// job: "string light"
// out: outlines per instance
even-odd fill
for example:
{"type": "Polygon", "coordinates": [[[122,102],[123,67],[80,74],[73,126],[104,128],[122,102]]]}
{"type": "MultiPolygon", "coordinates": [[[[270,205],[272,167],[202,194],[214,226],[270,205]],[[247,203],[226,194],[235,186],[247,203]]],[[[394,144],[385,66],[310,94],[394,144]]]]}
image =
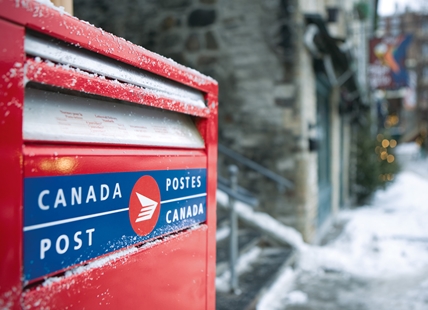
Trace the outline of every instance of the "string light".
{"type": "Polygon", "coordinates": [[[390,144],[388,140],[387,139],[383,139],[385,140],[382,140],[382,147],[387,148],[389,145],[390,144]]]}
{"type": "Polygon", "coordinates": [[[393,181],[394,179],[394,175],[392,174],[387,173],[389,174],[380,174],[379,176],[379,180],[386,182],[387,181],[393,181]]]}
{"type": "Polygon", "coordinates": [[[398,124],[399,120],[398,116],[394,115],[390,116],[390,121],[391,125],[395,126],[396,125],[398,124]]]}

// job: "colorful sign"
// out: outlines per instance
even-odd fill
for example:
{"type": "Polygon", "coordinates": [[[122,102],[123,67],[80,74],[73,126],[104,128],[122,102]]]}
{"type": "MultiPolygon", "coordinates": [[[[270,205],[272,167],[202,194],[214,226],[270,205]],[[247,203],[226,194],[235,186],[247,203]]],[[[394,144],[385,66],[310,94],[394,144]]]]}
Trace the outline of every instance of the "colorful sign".
{"type": "Polygon", "coordinates": [[[137,244],[149,239],[186,228],[206,220],[206,169],[189,169],[185,170],[166,170],[97,174],[24,178],[24,280],[28,281],[42,277],[111,252],[137,244]]]}
{"type": "Polygon", "coordinates": [[[369,70],[370,86],[373,89],[397,89],[408,85],[408,73],[405,66],[406,53],[407,49],[410,44],[412,39],[412,35],[402,35],[395,37],[391,37],[375,38],[370,40],[369,70]]]}

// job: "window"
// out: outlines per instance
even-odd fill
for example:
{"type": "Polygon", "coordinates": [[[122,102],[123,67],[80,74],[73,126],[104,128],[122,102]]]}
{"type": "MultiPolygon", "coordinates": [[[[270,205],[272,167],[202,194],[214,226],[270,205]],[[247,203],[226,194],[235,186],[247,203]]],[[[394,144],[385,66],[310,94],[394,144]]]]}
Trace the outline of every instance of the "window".
{"type": "Polygon", "coordinates": [[[422,28],[422,33],[427,34],[428,34],[428,21],[423,21],[422,23],[421,30],[422,28]]]}
{"type": "Polygon", "coordinates": [[[424,43],[422,44],[422,48],[421,53],[422,51],[422,56],[427,57],[428,57],[428,43],[424,43]]]}
{"type": "Polygon", "coordinates": [[[393,36],[397,36],[401,33],[401,29],[400,28],[401,22],[399,18],[400,17],[393,17],[391,20],[391,33],[393,36]]]}
{"type": "Polygon", "coordinates": [[[428,66],[427,66],[423,68],[422,75],[423,80],[428,80],[428,66]]]}

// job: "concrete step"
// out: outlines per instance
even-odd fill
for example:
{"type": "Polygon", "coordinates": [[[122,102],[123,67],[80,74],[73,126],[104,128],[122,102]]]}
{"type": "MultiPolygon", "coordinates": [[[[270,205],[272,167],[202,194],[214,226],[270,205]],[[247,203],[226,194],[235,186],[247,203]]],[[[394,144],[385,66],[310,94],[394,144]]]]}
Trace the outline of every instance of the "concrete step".
{"type": "Polygon", "coordinates": [[[239,309],[254,309],[260,296],[271,283],[276,279],[278,271],[282,269],[283,264],[292,253],[292,248],[274,247],[261,241],[260,243],[247,251],[238,260],[238,269],[240,294],[238,295],[228,292],[229,271],[227,270],[217,278],[216,309],[220,310],[239,309]]]}
{"type": "Polygon", "coordinates": [[[216,284],[217,289],[216,296],[216,308],[221,310],[224,309],[247,309],[254,308],[259,298],[276,277],[277,272],[282,269],[283,264],[292,253],[292,247],[280,247],[275,245],[267,239],[265,239],[261,231],[247,226],[243,222],[239,222],[238,239],[239,256],[236,268],[239,279],[240,294],[236,295],[229,292],[230,271],[229,270],[229,237],[230,233],[228,211],[220,208],[218,216],[217,233],[217,264],[216,271],[217,275],[216,284]]]}

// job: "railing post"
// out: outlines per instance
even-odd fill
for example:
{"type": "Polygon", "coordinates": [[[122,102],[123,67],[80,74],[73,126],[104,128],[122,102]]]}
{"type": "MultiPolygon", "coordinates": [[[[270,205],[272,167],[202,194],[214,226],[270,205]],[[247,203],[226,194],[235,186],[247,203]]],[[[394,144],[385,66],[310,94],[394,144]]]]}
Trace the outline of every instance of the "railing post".
{"type": "MultiPolygon", "coordinates": [[[[235,211],[235,199],[231,196],[229,196],[230,225],[230,290],[235,294],[239,294],[240,292],[238,285],[238,276],[236,270],[236,264],[238,253],[238,230],[237,215],[235,211]]],[[[238,173],[238,167],[234,165],[230,165],[229,168],[230,179],[230,183],[232,191],[237,191],[237,187],[238,179],[237,181],[238,173]]]]}

